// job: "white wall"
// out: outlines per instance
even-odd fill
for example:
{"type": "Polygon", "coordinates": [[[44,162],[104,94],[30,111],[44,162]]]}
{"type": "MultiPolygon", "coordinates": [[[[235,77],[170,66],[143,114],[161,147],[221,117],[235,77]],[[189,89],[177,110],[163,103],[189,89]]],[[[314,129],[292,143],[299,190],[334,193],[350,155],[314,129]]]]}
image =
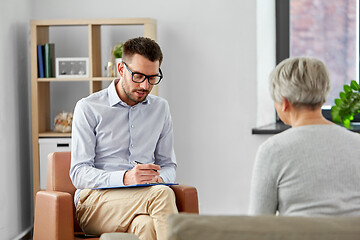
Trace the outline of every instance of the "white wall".
{"type": "Polygon", "coordinates": [[[257,147],[269,136],[251,135],[251,129],[257,124],[257,63],[260,57],[257,53],[257,1],[249,0],[172,0],[136,0],[132,1],[118,0],[99,1],[95,0],[64,0],[60,1],[48,0],[32,0],[31,9],[31,19],[96,18],[148,17],[157,19],[158,27],[158,41],[164,52],[164,62],[162,66],[165,77],[159,88],[159,95],[164,97],[169,101],[173,118],[175,135],[175,146],[178,162],[178,182],[196,186],[199,193],[201,214],[246,214],[249,200],[249,188],[253,163],[257,147]]]}
{"type": "Polygon", "coordinates": [[[28,232],[32,224],[32,213],[31,209],[32,203],[31,168],[30,139],[29,106],[29,89],[30,85],[28,53],[29,49],[29,4],[27,0],[0,1],[0,4],[0,76],[0,174],[1,191],[0,198],[0,239],[18,239],[28,232]]]}
{"type": "Polygon", "coordinates": [[[276,62],[276,40],[275,33],[276,29],[275,6],[275,1],[271,0],[259,0],[259,4],[257,6],[257,28],[256,26],[257,34],[257,97],[258,101],[257,108],[257,126],[263,126],[275,122],[275,112],[273,102],[269,93],[269,88],[268,79],[270,72],[274,69],[276,62]]]}

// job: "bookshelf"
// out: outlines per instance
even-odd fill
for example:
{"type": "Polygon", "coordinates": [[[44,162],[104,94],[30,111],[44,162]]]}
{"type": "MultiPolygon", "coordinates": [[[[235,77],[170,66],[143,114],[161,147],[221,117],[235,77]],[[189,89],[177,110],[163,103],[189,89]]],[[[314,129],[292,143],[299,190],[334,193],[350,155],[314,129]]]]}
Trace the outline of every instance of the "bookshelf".
{"type": "MultiPolygon", "coordinates": [[[[50,86],[55,83],[70,84],[74,82],[80,82],[88,85],[89,90],[88,94],[96,92],[103,88],[103,82],[109,82],[113,80],[113,77],[102,77],[102,69],[105,63],[101,61],[102,51],[106,51],[101,46],[102,34],[101,34],[103,27],[116,26],[124,26],[128,27],[143,26],[143,36],[151,38],[156,41],[157,35],[157,31],[156,20],[148,18],[119,18],[117,19],[75,19],[53,20],[31,20],[30,24],[31,32],[31,43],[30,47],[31,61],[31,81],[32,115],[32,131],[33,173],[33,187],[34,197],[40,189],[40,171],[39,148],[39,138],[67,138],[71,137],[71,133],[60,133],[51,131],[53,130],[50,112],[51,106],[50,99],[51,95],[50,86]],[[75,26],[85,28],[87,32],[87,47],[87,52],[89,60],[89,77],[85,78],[38,78],[38,71],[37,45],[44,44],[49,42],[51,32],[50,29],[54,27],[70,28],[75,26]]],[[[157,88],[154,86],[152,94],[157,95],[157,88]]],[[[82,43],[76,42],[75,44],[83,45],[82,43]]],[[[55,41],[55,49],[57,43],[55,41]]],[[[58,57],[56,53],[55,57],[58,57]]]]}

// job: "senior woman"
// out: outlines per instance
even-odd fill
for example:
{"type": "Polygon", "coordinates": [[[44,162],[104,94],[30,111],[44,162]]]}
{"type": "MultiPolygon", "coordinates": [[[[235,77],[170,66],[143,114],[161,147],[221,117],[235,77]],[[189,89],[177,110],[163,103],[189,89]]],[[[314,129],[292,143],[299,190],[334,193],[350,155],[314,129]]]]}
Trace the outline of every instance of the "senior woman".
{"type": "Polygon", "coordinates": [[[321,107],[325,101],[330,89],[330,83],[328,71],[321,61],[313,58],[299,57],[284,60],[274,69],[270,76],[270,90],[278,115],[284,123],[292,126],[292,128],[281,133],[271,137],[259,147],[255,162],[251,186],[249,215],[271,214],[305,216],[354,215],[360,215],[360,135],[350,131],[327,120],[322,116],[321,107]]]}

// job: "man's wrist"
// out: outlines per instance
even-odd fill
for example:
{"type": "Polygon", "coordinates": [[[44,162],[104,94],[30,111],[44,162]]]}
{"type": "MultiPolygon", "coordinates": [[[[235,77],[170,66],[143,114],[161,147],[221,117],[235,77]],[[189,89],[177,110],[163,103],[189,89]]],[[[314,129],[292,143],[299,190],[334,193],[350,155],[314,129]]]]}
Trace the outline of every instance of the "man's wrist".
{"type": "Polygon", "coordinates": [[[123,178],[123,185],[129,185],[127,182],[126,178],[127,179],[126,177],[128,176],[126,176],[128,172],[128,171],[127,169],[124,173],[123,178]]]}

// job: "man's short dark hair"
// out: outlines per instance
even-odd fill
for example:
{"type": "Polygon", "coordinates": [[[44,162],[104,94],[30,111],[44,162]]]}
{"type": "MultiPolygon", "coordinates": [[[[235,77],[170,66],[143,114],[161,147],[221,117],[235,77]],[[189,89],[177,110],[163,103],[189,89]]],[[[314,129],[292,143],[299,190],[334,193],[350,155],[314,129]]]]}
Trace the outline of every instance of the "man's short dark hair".
{"type": "Polygon", "coordinates": [[[163,55],[159,45],[153,40],[149,38],[145,37],[136,37],[138,38],[133,38],[128,40],[124,43],[123,50],[123,61],[125,62],[130,61],[134,54],[138,54],[144,57],[153,62],[157,61],[158,60],[161,66],[161,64],[163,59],[163,55]]]}

